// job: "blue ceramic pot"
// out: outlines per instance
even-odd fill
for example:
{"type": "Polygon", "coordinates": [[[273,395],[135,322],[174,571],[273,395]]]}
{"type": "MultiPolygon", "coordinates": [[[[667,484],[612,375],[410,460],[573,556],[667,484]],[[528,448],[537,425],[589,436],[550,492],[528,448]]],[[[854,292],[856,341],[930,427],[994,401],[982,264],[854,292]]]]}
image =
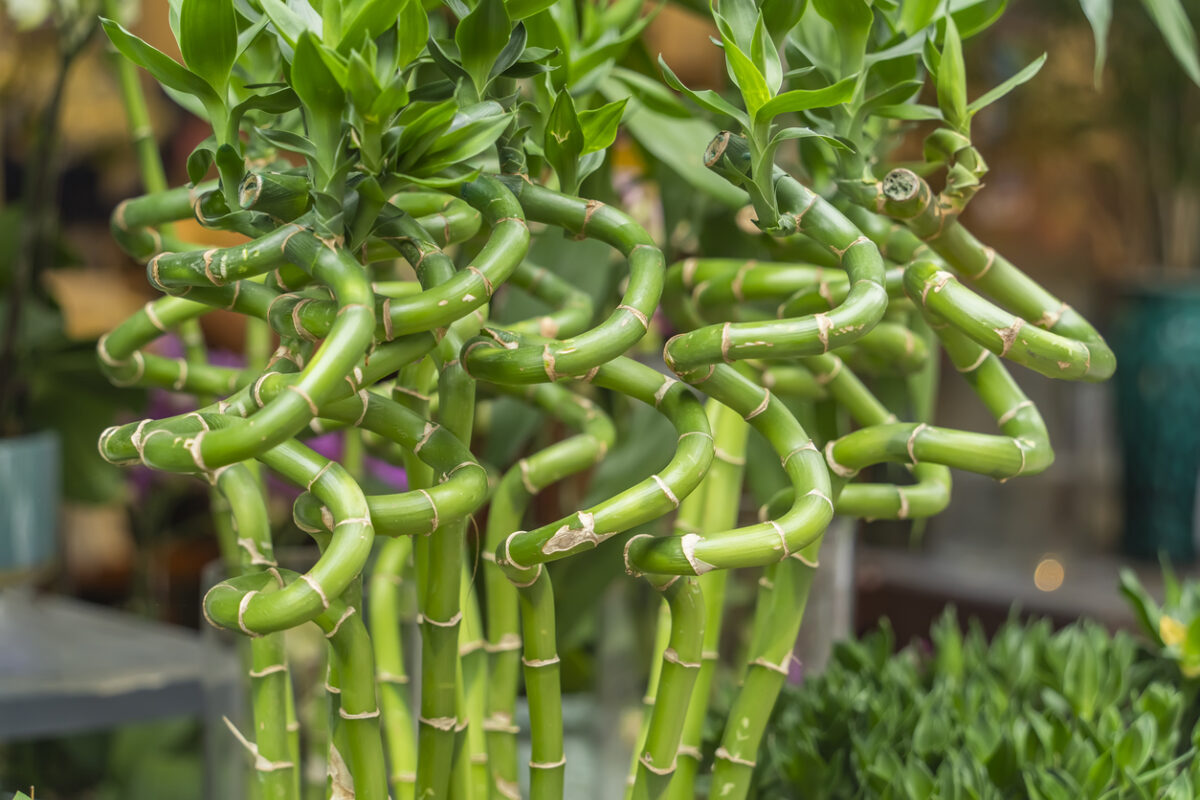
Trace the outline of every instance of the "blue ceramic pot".
{"type": "Polygon", "coordinates": [[[53,561],[58,549],[57,537],[60,485],[60,454],[58,433],[51,431],[24,436],[0,439],[0,583],[8,582],[46,567],[53,561]]]}

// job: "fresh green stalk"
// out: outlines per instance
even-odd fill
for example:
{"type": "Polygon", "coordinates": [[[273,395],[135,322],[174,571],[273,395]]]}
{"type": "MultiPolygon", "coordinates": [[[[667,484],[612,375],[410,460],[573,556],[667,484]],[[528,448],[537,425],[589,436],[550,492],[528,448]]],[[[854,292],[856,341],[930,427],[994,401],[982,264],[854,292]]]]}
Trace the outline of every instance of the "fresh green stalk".
{"type": "Polygon", "coordinates": [[[368,615],[369,632],[374,644],[375,667],[389,767],[389,782],[394,800],[412,800],[415,796],[416,758],[415,718],[412,711],[411,691],[404,663],[402,640],[403,627],[399,614],[403,578],[412,554],[413,540],[407,537],[398,537],[384,542],[380,548],[370,577],[368,615]]]}
{"type": "Polygon", "coordinates": [[[777,566],[769,596],[770,618],[781,621],[764,628],[762,639],[751,650],[748,672],[727,719],[725,732],[716,753],[711,796],[736,800],[747,796],[760,741],[776,698],[786,679],[792,658],[792,653],[815,570],[815,559],[819,541],[805,549],[805,561],[789,558],[777,566]]]}
{"type": "MultiPolygon", "coordinates": [[[[724,607],[725,591],[728,575],[727,571],[714,571],[698,578],[705,605],[705,625],[702,643],[701,664],[688,708],[678,749],[679,761],[666,796],[670,800],[692,800],[695,794],[694,783],[700,765],[702,737],[714,673],[718,659],[724,607]]],[[[697,492],[704,495],[704,509],[701,528],[695,532],[702,534],[736,527],[741,494],[749,427],[737,412],[715,401],[708,401],[707,413],[713,432],[716,459],[697,492]]]]}
{"type": "MultiPolygon", "coordinates": [[[[521,393],[553,417],[581,430],[580,434],[554,444],[521,460],[502,477],[491,500],[485,541],[483,575],[487,600],[487,642],[484,647],[489,654],[487,705],[485,727],[487,731],[489,763],[494,791],[501,797],[510,798],[518,794],[516,727],[513,722],[517,692],[519,655],[521,644],[519,629],[519,593],[496,563],[494,553],[512,531],[519,528],[532,496],[549,484],[584,470],[602,458],[614,441],[615,431],[611,420],[587,399],[560,386],[545,384],[529,387],[521,393]]],[[[499,387],[506,392],[516,391],[499,387]]]]}

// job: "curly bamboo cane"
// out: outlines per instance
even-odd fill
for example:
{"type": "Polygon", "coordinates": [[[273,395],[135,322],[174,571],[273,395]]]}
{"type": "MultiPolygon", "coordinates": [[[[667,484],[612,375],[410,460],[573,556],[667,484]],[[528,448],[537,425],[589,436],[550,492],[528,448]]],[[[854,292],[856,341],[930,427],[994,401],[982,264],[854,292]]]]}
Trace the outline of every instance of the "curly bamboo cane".
{"type": "MultiPolygon", "coordinates": [[[[1110,377],[1115,368],[1115,356],[1093,327],[1077,312],[1045,290],[995,250],[982,244],[958,221],[954,205],[940,202],[924,180],[907,169],[896,169],[875,186],[877,211],[903,221],[958,274],[1014,312],[985,335],[971,334],[973,338],[993,352],[1027,366],[1049,377],[1101,381],[1110,377]]],[[[958,301],[967,303],[975,312],[987,312],[989,322],[999,311],[983,300],[959,293],[958,301]]],[[[922,278],[932,274],[936,267],[918,272],[922,278]]]]}
{"type": "MultiPolygon", "coordinates": [[[[700,766],[702,737],[708,710],[708,700],[718,659],[728,572],[723,570],[705,574],[698,578],[705,604],[701,664],[687,709],[678,749],[679,761],[666,796],[670,800],[693,800],[696,775],[700,766]]],[[[741,494],[749,427],[740,415],[722,404],[710,400],[707,405],[707,413],[713,433],[716,459],[697,492],[704,495],[703,527],[691,532],[702,534],[736,527],[741,494]]]]}
{"type": "MultiPolygon", "coordinates": [[[[490,655],[486,726],[488,733],[488,752],[493,786],[500,797],[517,797],[516,728],[513,723],[516,699],[519,657],[521,642],[518,625],[519,597],[516,589],[495,562],[494,553],[510,532],[519,528],[527,506],[534,495],[550,484],[588,468],[602,458],[614,441],[615,433],[611,420],[587,399],[558,385],[544,384],[530,387],[521,393],[549,414],[582,432],[522,459],[503,476],[491,500],[484,550],[484,582],[487,599],[487,651],[490,655]]],[[[502,387],[500,391],[515,392],[502,387]]]]}
{"type": "Polygon", "coordinates": [[[405,668],[402,643],[402,623],[398,615],[401,600],[400,592],[404,574],[412,553],[412,539],[399,537],[382,543],[370,575],[368,614],[369,632],[374,645],[375,677],[378,688],[389,768],[389,782],[394,800],[411,800],[415,797],[416,759],[415,717],[412,712],[408,675],[405,668]]]}
{"type": "Polygon", "coordinates": [[[640,340],[646,332],[661,295],[664,263],[662,254],[645,231],[625,214],[594,200],[584,201],[507,176],[502,179],[519,201],[528,219],[558,226],[572,233],[605,242],[623,254],[629,262],[629,280],[621,302],[607,319],[592,329],[565,340],[526,337],[495,328],[485,328],[483,336],[468,342],[462,357],[469,373],[477,379],[504,384],[554,382],[562,378],[583,376],[604,363],[619,357],[640,340]]]}
{"type": "MultiPolygon", "coordinates": [[[[245,744],[253,757],[258,795],[266,800],[291,800],[299,797],[299,771],[289,731],[288,709],[292,686],[288,670],[282,632],[250,639],[251,659],[249,673],[254,726],[254,742],[245,744]]],[[[273,552],[266,506],[258,480],[247,465],[236,465],[222,472],[216,483],[216,489],[229,505],[243,575],[277,567],[273,552]]]]}

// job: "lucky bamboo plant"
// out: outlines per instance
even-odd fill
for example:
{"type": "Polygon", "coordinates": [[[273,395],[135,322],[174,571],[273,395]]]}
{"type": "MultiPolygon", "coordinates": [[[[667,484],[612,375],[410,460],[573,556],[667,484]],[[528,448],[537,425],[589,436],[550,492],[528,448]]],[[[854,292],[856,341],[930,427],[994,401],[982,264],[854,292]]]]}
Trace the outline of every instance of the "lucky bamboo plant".
{"type": "MultiPolygon", "coordinates": [[[[970,141],[970,116],[1035,71],[1037,64],[970,104],[960,41],[993,21],[1004,3],[727,0],[712,14],[741,107],[707,89],[684,94],[740,126],[689,157],[723,177],[721,196],[747,199],[778,263],[744,259],[736,244],[667,266],[661,244],[627,213],[583,190],[613,198],[605,161],[632,92],[647,115],[633,132],[649,153],[690,113],[630,52],[645,22],[640,3],[549,0],[286,0],[172,0],[169,10],[183,65],[106,19],[104,28],[115,47],[213,128],[188,161],[189,185],[173,188],[148,180],[149,193],[119,205],[112,233],[163,294],[99,342],[99,358],[115,383],[163,388],[198,398],[195,412],[108,428],[99,442],[105,458],[209,480],[232,576],[205,596],[208,622],[248,637],[253,734],[233,731],[251,755],[261,797],[297,798],[301,772],[297,717],[282,632],[314,621],[329,639],[327,792],[333,798],[519,798],[515,708],[522,676],[531,725],[530,797],[563,797],[564,757],[554,592],[547,563],[588,554],[618,536],[627,573],[644,578],[664,599],[646,716],[628,786],[631,798],[693,798],[730,569],[760,570],[759,594],[739,691],[716,758],[711,797],[745,797],[763,730],[787,674],[824,533],[834,515],[915,520],[937,514],[950,501],[950,467],[1007,479],[1046,470],[1053,458],[1042,418],[1005,369],[1005,359],[1058,379],[1103,380],[1114,370],[1112,354],[1088,323],[971,234],[957,218],[987,169],[970,141]],[[532,498],[554,483],[589,470],[614,446],[613,397],[648,405],[674,427],[678,444],[665,467],[613,496],[527,530],[532,498]],[[211,365],[199,345],[177,360],[156,353],[151,343],[214,309],[231,309],[280,341],[272,356],[241,369],[211,365]],[[576,286],[527,259],[533,236],[602,242],[627,276],[600,309],[576,286]],[[486,464],[479,447],[495,396],[516,397],[573,434],[511,463],[486,464]],[[996,419],[998,434],[934,427],[928,401],[939,345],[996,419]],[[301,488],[293,521],[322,551],[307,573],[277,565],[262,476],[267,470],[301,488]],[[750,427],[767,439],[790,485],[748,526],[737,518],[750,427]],[[304,443],[311,433],[333,431],[406,469],[407,491],[372,495],[364,491],[359,457],[329,460],[304,443]],[[910,120],[937,120],[920,168],[886,169],[887,150],[910,120]],[[416,586],[420,696],[411,691],[402,645],[401,592],[416,586]],[[170,225],[188,217],[246,238],[237,246],[205,249],[180,240],[170,225]],[[663,310],[676,333],[663,350],[667,373],[629,357],[663,310]],[[492,298],[518,290],[548,305],[546,315],[503,324],[490,317],[492,298]],[[863,482],[859,472],[886,461],[910,466],[911,483],[863,482]],[[913,398],[885,405],[870,388],[876,376],[903,377],[913,398]],[[672,532],[621,534],[672,517],[672,532]],[[937,107],[915,102],[926,83],[935,88],[937,107]],[[481,541],[484,564],[475,573],[470,542],[481,541]]],[[[133,90],[128,94],[135,130],[145,128],[133,90]]]]}

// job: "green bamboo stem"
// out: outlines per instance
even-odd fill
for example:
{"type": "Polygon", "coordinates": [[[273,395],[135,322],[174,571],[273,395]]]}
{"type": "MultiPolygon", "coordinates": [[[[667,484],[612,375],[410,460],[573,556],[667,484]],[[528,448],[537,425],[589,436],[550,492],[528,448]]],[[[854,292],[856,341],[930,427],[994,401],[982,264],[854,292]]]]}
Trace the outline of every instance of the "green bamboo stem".
{"type": "Polygon", "coordinates": [[[559,657],[557,653],[553,591],[548,571],[539,563],[531,570],[510,570],[509,574],[519,592],[523,640],[522,663],[530,716],[532,748],[529,765],[530,796],[543,800],[555,800],[563,797],[566,760],[563,748],[563,732],[559,657]],[[533,578],[526,577],[532,571],[533,578]]]}
{"type": "Polygon", "coordinates": [[[712,461],[712,439],[702,406],[683,384],[629,359],[617,358],[599,367],[591,383],[616,390],[654,407],[672,422],[679,435],[676,452],[664,470],[609,499],[558,521],[531,531],[513,531],[497,551],[496,558],[498,564],[519,570],[594,548],[615,534],[660,517],[678,508],[681,499],[691,493],[699,483],[712,461]]]}
{"type": "MultiPolygon", "coordinates": [[[[638,776],[645,768],[642,764],[659,694],[659,688],[665,663],[664,657],[673,636],[674,615],[673,610],[663,594],[663,600],[658,605],[657,622],[648,673],[647,688],[642,699],[642,718],[638,736],[632,754],[625,798],[631,800],[639,790],[644,796],[646,790],[645,777],[638,788],[638,776]]],[[[703,521],[707,494],[712,488],[711,479],[713,468],[720,462],[714,461],[699,486],[682,501],[673,525],[676,536],[700,532],[703,521]]],[[[660,576],[651,576],[650,584],[659,592],[667,581],[660,576]]]]}
{"type": "Polygon", "coordinates": [[[697,579],[679,576],[647,576],[648,580],[662,593],[670,609],[670,635],[668,645],[663,651],[656,697],[645,739],[638,756],[638,766],[633,791],[634,800],[649,800],[663,797],[675,772],[680,741],[694,684],[702,664],[705,604],[697,579]]]}
{"type": "MultiPolygon", "coordinates": [[[[1049,377],[1098,381],[1108,379],[1115,368],[1115,357],[1099,335],[1082,316],[1041,287],[995,250],[980,243],[958,220],[955,210],[938,201],[927,183],[909,170],[898,168],[877,185],[877,206],[882,212],[903,221],[961,277],[967,280],[1011,311],[1003,325],[996,325],[987,341],[971,336],[994,352],[1017,361],[1049,377]]],[[[956,300],[967,303],[973,311],[987,312],[990,323],[998,310],[981,299],[956,291],[956,300]]],[[[912,299],[914,286],[919,285],[927,292],[928,280],[937,270],[936,266],[928,265],[905,280],[912,299]]]]}
{"type": "MultiPolygon", "coordinates": [[[[299,797],[299,767],[293,753],[287,713],[292,687],[286,660],[283,633],[251,638],[249,672],[254,728],[254,741],[252,745],[238,733],[254,760],[255,781],[260,797],[266,800],[292,800],[299,797]]],[[[273,552],[266,506],[258,480],[247,465],[237,465],[223,472],[217,481],[216,489],[229,506],[241,574],[261,572],[277,567],[273,552]]]]}
{"type": "MultiPolygon", "coordinates": [[[[670,800],[693,800],[695,793],[695,779],[700,766],[702,740],[712,683],[718,659],[728,572],[723,570],[708,573],[697,578],[705,603],[701,664],[687,709],[678,749],[679,761],[666,796],[670,800]]],[[[701,526],[696,532],[702,534],[736,527],[741,494],[749,427],[737,412],[715,401],[708,401],[706,408],[713,434],[716,458],[697,493],[704,494],[704,509],[701,526]]]]}
{"type": "Polygon", "coordinates": [[[416,757],[415,717],[412,708],[410,683],[403,658],[402,623],[399,614],[404,574],[412,555],[412,538],[399,537],[384,542],[380,548],[371,573],[369,587],[368,628],[374,646],[375,678],[378,688],[389,770],[389,782],[394,800],[411,800],[415,797],[416,757]]]}
{"type": "MultiPolygon", "coordinates": [[[[418,740],[417,797],[440,798],[448,795],[456,747],[468,721],[461,716],[458,646],[460,621],[463,615],[460,599],[461,567],[464,556],[465,520],[437,525],[428,539],[417,546],[424,551],[425,584],[419,596],[422,641],[420,714],[418,718],[418,740]]],[[[440,363],[438,380],[439,416],[442,428],[457,439],[469,451],[474,418],[475,384],[457,356],[463,342],[454,329],[449,329],[438,345],[435,356],[440,363]]],[[[424,290],[444,284],[454,275],[452,264],[436,256],[414,265],[424,290]]],[[[521,230],[528,232],[522,220],[521,230]]]]}
{"type": "Polygon", "coordinates": [[[749,667],[743,685],[728,716],[713,770],[711,796],[738,800],[747,796],[761,738],[776,698],[786,679],[795,642],[815,570],[815,547],[810,564],[789,558],[775,568],[773,588],[770,593],[770,617],[777,622],[765,628],[761,641],[751,648],[749,667]]]}
{"type": "Polygon", "coordinates": [[[587,399],[558,385],[544,384],[527,387],[522,394],[549,414],[582,432],[522,459],[503,475],[491,499],[485,539],[483,575],[487,602],[487,641],[485,645],[489,658],[486,721],[489,761],[493,789],[501,798],[519,797],[518,785],[516,729],[514,722],[521,640],[519,630],[519,599],[517,590],[495,562],[495,552],[511,532],[520,528],[526,510],[533,496],[550,484],[586,469],[601,459],[614,442],[615,432],[611,419],[587,399]]]}
{"type": "MultiPolygon", "coordinates": [[[[789,228],[799,230],[826,245],[838,257],[851,285],[846,297],[836,308],[808,316],[764,323],[728,323],[703,327],[674,337],[667,344],[663,357],[676,373],[682,375],[723,362],[756,358],[776,358],[824,353],[843,344],[853,343],[877,324],[887,307],[884,266],[877,247],[828,202],[778,169],[773,186],[789,228]]],[[[743,162],[748,152],[746,140],[726,133],[718,136],[709,147],[705,163],[738,183],[747,180],[743,162]]]]}
{"type": "MultiPolygon", "coordinates": [[[[647,687],[641,701],[641,722],[630,760],[629,772],[626,778],[626,789],[624,797],[628,800],[633,800],[638,773],[641,768],[641,757],[645,749],[662,674],[663,656],[670,644],[671,632],[671,610],[666,601],[662,600],[658,605],[649,669],[647,675],[647,687]]],[[[689,500],[697,495],[698,491],[689,495],[689,500]]]]}
{"type": "Polygon", "coordinates": [[[645,231],[625,214],[596,200],[584,201],[507,176],[502,179],[519,201],[528,219],[560,227],[574,234],[602,241],[619,251],[629,262],[629,281],[620,303],[608,318],[590,330],[563,340],[521,335],[496,328],[485,328],[482,336],[468,342],[463,358],[469,372],[475,378],[495,383],[514,384],[553,382],[564,378],[584,376],[601,365],[622,355],[645,335],[662,292],[664,263],[662,254],[645,231]]]}
{"type": "Polygon", "coordinates": [[[461,673],[462,705],[468,722],[465,741],[456,764],[456,770],[461,764],[467,775],[469,796],[473,798],[487,798],[491,790],[491,776],[487,738],[484,723],[487,715],[488,655],[485,649],[485,632],[478,598],[473,579],[473,567],[464,560],[461,566],[461,594],[460,601],[464,614],[461,628],[458,654],[461,673]]]}

